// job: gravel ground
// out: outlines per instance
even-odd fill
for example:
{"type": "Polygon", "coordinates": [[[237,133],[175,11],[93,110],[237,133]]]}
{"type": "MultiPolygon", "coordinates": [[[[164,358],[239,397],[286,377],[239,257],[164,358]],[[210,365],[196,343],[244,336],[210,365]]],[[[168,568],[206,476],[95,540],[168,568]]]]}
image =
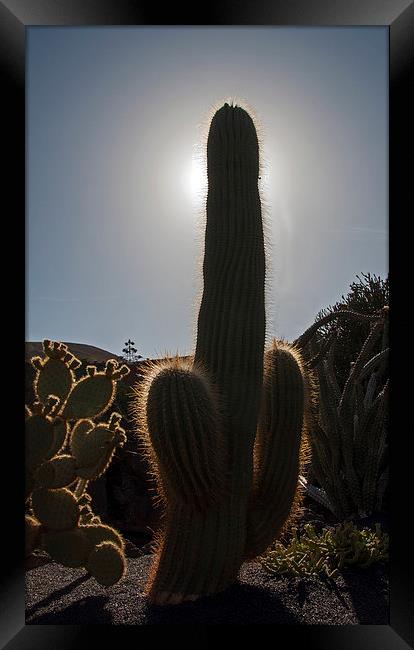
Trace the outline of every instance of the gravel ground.
{"type": "Polygon", "coordinates": [[[366,569],[346,569],[336,580],[335,584],[325,582],[322,578],[270,577],[258,563],[247,563],[242,566],[238,583],[220,594],[174,606],[150,606],[142,596],[142,591],[152,558],[149,554],[138,557],[128,557],[128,570],[124,580],[110,588],[102,587],[82,569],[69,569],[52,562],[26,571],[26,624],[104,624],[127,625],[176,624],[301,624],[338,625],[359,624],[388,625],[388,578],[386,568],[378,564],[366,569]]]}

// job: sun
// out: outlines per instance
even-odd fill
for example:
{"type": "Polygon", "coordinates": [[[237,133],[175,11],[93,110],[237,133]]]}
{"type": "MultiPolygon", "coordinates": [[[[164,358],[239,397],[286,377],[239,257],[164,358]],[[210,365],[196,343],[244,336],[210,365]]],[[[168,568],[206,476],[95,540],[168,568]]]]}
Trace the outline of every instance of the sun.
{"type": "Polygon", "coordinates": [[[192,200],[200,200],[205,194],[207,187],[207,176],[201,160],[194,155],[183,175],[183,183],[185,191],[192,200]]]}

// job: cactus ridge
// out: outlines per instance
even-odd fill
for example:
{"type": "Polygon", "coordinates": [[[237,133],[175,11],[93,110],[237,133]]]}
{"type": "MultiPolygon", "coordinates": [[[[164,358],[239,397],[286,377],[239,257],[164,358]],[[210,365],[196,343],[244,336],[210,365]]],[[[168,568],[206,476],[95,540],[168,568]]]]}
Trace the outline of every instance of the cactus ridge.
{"type": "Polygon", "coordinates": [[[275,341],[265,355],[265,372],[262,403],[254,452],[254,484],[252,496],[252,504],[249,510],[248,525],[247,556],[252,557],[259,555],[297,519],[301,512],[300,505],[302,496],[299,475],[309,455],[307,436],[308,416],[304,417],[304,413],[309,413],[311,393],[304,364],[297,349],[282,341],[275,341]]]}
{"type": "Polygon", "coordinates": [[[154,452],[150,457],[153,469],[163,494],[171,494],[174,498],[195,508],[201,509],[223,497],[227,489],[226,458],[222,433],[220,408],[215,392],[203,370],[190,362],[182,362],[177,357],[151,368],[151,377],[146,383],[145,389],[147,393],[145,399],[146,407],[144,421],[141,425],[143,447],[154,452]],[[162,418],[157,417],[161,408],[162,418]]]}

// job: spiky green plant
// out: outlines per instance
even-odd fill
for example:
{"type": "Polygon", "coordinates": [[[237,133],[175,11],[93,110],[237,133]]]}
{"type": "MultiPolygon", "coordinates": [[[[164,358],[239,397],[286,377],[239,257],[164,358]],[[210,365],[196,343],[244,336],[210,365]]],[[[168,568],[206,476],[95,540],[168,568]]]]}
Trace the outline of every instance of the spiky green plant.
{"type": "Polygon", "coordinates": [[[253,120],[243,108],[225,103],[215,114],[211,122],[207,144],[208,191],[203,273],[204,287],[198,318],[197,339],[194,357],[187,361],[177,358],[151,367],[144,383],[137,387],[137,398],[134,404],[141,439],[151,462],[158,487],[158,495],[165,505],[164,524],[158,538],[158,549],[147,588],[149,598],[155,602],[173,602],[222,590],[235,581],[244,558],[261,553],[277,537],[298,504],[298,477],[304,445],[305,409],[307,394],[305,371],[298,351],[288,344],[275,341],[265,353],[265,253],[260,195],[258,190],[259,144],[253,120]]]}
{"type": "Polygon", "coordinates": [[[318,418],[314,420],[309,437],[312,449],[312,468],[319,485],[319,489],[303,480],[309,494],[331,510],[339,520],[349,517],[365,517],[380,509],[384,492],[388,481],[388,464],[386,456],[387,409],[389,382],[384,377],[389,349],[386,333],[388,329],[388,307],[384,307],[377,317],[355,362],[352,366],[343,389],[340,388],[334,367],[335,339],[331,340],[327,354],[319,358],[316,368],[320,395],[318,418]],[[380,340],[380,352],[373,353],[380,340]]]}
{"type": "Polygon", "coordinates": [[[303,533],[299,534],[295,531],[288,543],[276,542],[272,547],[260,560],[262,564],[269,573],[276,576],[285,575],[307,576],[315,574],[324,574],[329,578],[336,578],[342,569],[351,566],[366,568],[377,562],[388,560],[389,535],[381,530],[380,524],[375,524],[375,530],[365,527],[361,529],[351,522],[346,522],[333,528],[325,528],[318,534],[312,524],[305,525],[303,533]]]}
{"type": "Polygon", "coordinates": [[[74,370],[81,364],[68,350],[66,345],[45,340],[43,344],[44,358],[34,357],[31,362],[36,370],[33,387],[37,401],[30,407],[26,406],[26,504],[31,513],[26,515],[26,555],[28,556],[37,548],[43,549],[57,562],[69,567],[84,567],[103,585],[108,586],[118,581],[125,572],[124,542],[118,531],[102,523],[92,510],[90,496],[87,492],[88,482],[99,477],[108,467],[117,447],[122,446],[126,439],[125,432],[120,426],[121,415],[112,412],[108,422],[95,424],[93,420],[107,411],[115,398],[116,382],[130,371],[126,366],[119,367],[115,360],[108,361],[104,372],[98,372],[94,366],[89,366],[85,375],[76,380],[74,370]]]}

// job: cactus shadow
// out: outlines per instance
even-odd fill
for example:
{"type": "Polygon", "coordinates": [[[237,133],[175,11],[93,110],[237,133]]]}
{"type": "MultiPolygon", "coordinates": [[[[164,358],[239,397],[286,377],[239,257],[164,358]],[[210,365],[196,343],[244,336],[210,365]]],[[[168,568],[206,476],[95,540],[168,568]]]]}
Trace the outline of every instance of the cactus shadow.
{"type": "Polygon", "coordinates": [[[96,624],[112,624],[113,620],[110,612],[106,607],[110,598],[106,596],[88,596],[69,605],[61,610],[39,614],[34,614],[28,621],[28,615],[26,612],[26,625],[36,624],[71,625],[86,625],[91,623],[96,624]]]}
{"type": "Polygon", "coordinates": [[[352,606],[356,614],[359,624],[368,624],[377,625],[384,624],[389,625],[389,577],[388,575],[389,567],[383,563],[379,563],[366,569],[358,568],[348,568],[342,572],[342,577],[344,581],[345,589],[352,603],[352,606]]]}
{"type": "Polygon", "coordinates": [[[152,624],[258,624],[263,623],[286,624],[296,624],[301,623],[291,612],[287,610],[276,593],[263,588],[242,583],[237,583],[224,592],[214,595],[201,598],[193,602],[185,602],[178,605],[166,605],[162,606],[148,605],[146,609],[146,624],[152,624]]]}
{"type": "Polygon", "coordinates": [[[32,606],[26,609],[26,619],[32,616],[40,609],[42,609],[50,605],[57,600],[63,597],[91,578],[91,576],[87,573],[80,576],[75,580],[74,580],[60,589],[54,591],[46,597],[32,605],[32,606]]]}

